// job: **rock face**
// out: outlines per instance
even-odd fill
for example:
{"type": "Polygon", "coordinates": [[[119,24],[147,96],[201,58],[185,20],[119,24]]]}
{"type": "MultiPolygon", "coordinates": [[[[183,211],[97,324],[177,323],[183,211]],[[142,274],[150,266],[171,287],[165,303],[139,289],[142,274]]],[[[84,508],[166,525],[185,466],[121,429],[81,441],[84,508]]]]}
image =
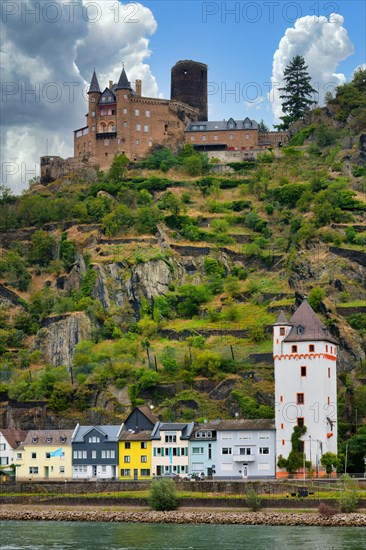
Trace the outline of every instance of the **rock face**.
{"type": "Polygon", "coordinates": [[[73,312],[75,313],[61,315],[56,317],[50,317],[45,321],[44,325],[38,332],[35,339],[34,348],[40,350],[43,354],[46,360],[54,366],[70,366],[75,350],[77,343],[85,339],[90,339],[92,328],[92,324],[88,316],[83,312],[73,312]]]}

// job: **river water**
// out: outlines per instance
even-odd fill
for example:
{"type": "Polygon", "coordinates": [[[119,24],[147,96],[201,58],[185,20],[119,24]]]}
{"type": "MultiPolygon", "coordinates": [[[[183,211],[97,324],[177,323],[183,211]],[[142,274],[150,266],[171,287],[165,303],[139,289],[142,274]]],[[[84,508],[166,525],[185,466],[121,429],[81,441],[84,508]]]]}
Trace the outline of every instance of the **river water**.
{"type": "Polygon", "coordinates": [[[235,550],[239,549],[264,550],[366,550],[366,529],[361,528],[291,527],[216,525],[183,525],[63,522],[27,522],[1,521],[0,526],[0,550],[133,550],[235,550]]]}

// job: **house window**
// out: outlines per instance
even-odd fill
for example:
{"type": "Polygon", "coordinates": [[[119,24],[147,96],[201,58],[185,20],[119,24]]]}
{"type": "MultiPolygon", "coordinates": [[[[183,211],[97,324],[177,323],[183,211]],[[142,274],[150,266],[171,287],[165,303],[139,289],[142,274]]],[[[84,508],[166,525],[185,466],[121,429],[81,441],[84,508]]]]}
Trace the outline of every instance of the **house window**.
{"type": "Polygon", "coordinates": [[[16,453],[16,456],[17,460],[21,460],[22,458],[22,453],[18,453],[20,452],[16,453]]]}
{"type": "Polygon", "coordinates": [[[31,458],[34,459],[38,458],[37,457],[37,453],[33,452],[31,454],[31,458]]]}
{"type": "Polygon", "coordinates": [[[121,469],[121,477],[130,477],[131,470],[129,469],[121,469]]]}
{"type": "Polygon", "coordinates": [[[296,399],[296,403],[299,405],[303,405],[304,403],[304,393],[297,393],[296,396],[297,396],[296,399]]]}
{"type": "Polygon", "coordinates": [[[259,447],[259,454],[262,455],[268,455],[270,454],[269,449],[269,447],[259,447]]]}
{"type": "Polygon", "coordinates": [[[59,468],[59,472],[60,474],[64,474],[65,472],[65,466],[60,466],[59,468]]]}
{"type": "Polygon", "coordinates": [[[92,450],[91,453],[91,457],[92,459],[96,459],[97,458],[96,454],[96,450],[92,450]]]}
{"type": "Polygon", "coordinates": [[[6,444],[0,444],[0,451],[4,451],[6,446],[4,445],[6,444]]]}
{"type": "Polygon", "coordinates": [[[192,447],[192,454],[203,454],[204,452],[204,448],[202,447],[192,447]]]}
{"type": "Polygon", "coordinates": [[[46,452],[45,454],[45,458],[48,459],[52,458],[51,457],[51,456],[50,452],[46,452]]]}
{"type": "Polygon", "coordinates": [[[100,437],[94,436],[90,437],[89,438],[89,443],[100,443],[100,437]]]}
{"type": "Polygon", "coordinates": [[[141,463],[147,463],[147,455],[141,455],[141,463]]]}
{"type": "Polygon", "coordinates": [[[85,450],[81,451],[79,451],[79,458],[86,459],[87,459],[87,451],[85,450]],[[82,454],[81,458],[80,455],[80,454],[82,454]]]}
{"type": "Polygon", "coordinates": [[[135,109],[135,116],[139,116],[140,113],[138,109],[135,109]]]}
{"type": "Polygon", "coordinates": [[[222,448],[222,454],[225,455],[231,455],[232,453],[232,448],[222,448]]]}
{"type": "Polygon", "coordinates": [[[102,97],[102,102],[105,102],[106,101],[106,97],[102,97]]]}
{"type": "Polygon", "coordinates": [[[146,117],[149,118],[150,118],[150,112],[148,109],[146,112],[146,117]]]}
{"type": "Polygon", "coordinates": [[[298,349],[298,346],[296,345],[292,345],[291,348],[292,353],[297,353],[298,349]]]}
{"type": "Polygon", "coordinates": [[[280,327],[280,334],[281,336],[285,335],[285,328],[284,327],[280,327]]]}
{"type": "Polygon", "coordinates": [[[307,368],[306,366],[302,366],[300,367],[301,377],[306,377],[307,375],[307,368]]]}
{"type": "Polygon", "coordinates": [[[166,435],[165,438],[165,442],[168,443],[175,443],[176,441],[176,435],[166,435]]]}
{"type": "Polygon", "coordinates": [[[124,444],[124,448],[126,449],[130,449],[131,447],[131,443],[129,442],[125,442],[124,444]]]}
{"type": "Polygon", "coordinates": [[[38,467],[29,467],[29,474],[38,474],[38,467]]]}
{"type": "Polygon", "coordinates": [[[241,447],[239,450],[239,454],[242,455],[250,455],[252,454],[251,449],[252,451],[251,447],[241,447]]]}
{"type": "Polygon", "coordinates": [[[146,477],[150,476],[150,469],[140,469],[140,476],[142,477],[146,477]]]}
{"type": "Polygon", "coordinates": [[[147,449],[147,442],[141,442],[140,444],[140,448],[143,449],[147,449]]]}
{"type": "Polygon", "coordinates": [[[304,418],[302,417],[298,417],[297,420],[297,426],[299,427],[303,427],[304,425],[304,418]]]}
{"type": "Polygon", "coordinates": [[[315,350],[315,346],[312,344],[310,344],[309,347],[309,352],[314,352],[315,350]]]}
{"type": "Polygon", "coordinates": [[[130,457],[131,456],[128,455],[124,456],[124,463],[130,463],[130,457]]]}
{"type": "Polygon", "coordinates": [[[102,469],[101,467],[102,471],[102,473],[106,473],[107,469],[106,465],[102,465],[102,469]]]}

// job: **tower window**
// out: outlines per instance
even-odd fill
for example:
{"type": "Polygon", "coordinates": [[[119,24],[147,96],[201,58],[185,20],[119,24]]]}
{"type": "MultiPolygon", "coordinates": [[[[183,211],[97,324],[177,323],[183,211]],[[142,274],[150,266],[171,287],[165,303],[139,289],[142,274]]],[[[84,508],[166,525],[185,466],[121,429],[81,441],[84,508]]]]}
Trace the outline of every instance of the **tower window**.
{"type": "Polygon", "coordinates": [[[297,393],[297,397],[296,401],[298,405],[300,405],[304,404],[304,393],[297,393]]]}
{"type": "Polygon", "coordinates": [[[315,346],[312,344],[310,344],[309,347],[309,352],[314,352],[315,350],[315,346]]]}
{"type": "Polygon", "coordinates": [[[283,438],[282,440],[282,446],[286,445],[285,444],[285,440],[283,438]]]}
{"type": "Polygon", "coordinates": [[[300,324],[297,328],[297,333],[299,334],[303,334],[304,332],[304,327],[301,325],[300,324]]]}
{"type": "Polygon", "coordinates": [[[149,118],[150,116],[150,112],[148,109],[146,112],[146,117],[149,118]]]}
{"type": "Polygon", "coordinates": [[[280,327],[280,334],[281,336],[285,335],[285,328],[284,327],[280,327]]]}
{"type": "Polygon", "coordinates": [[[328,366],[328,378],[330,378],[330,369],[328,366]]]}
{"type": "Polygon", "coordinates": [[[291,348],[292,353],[297,353],[298,349],[298,346],[296,345],[292,345],[291,348]]]}
{"type": "Polygon", "coordinates": [[[298,417],[297,420],[297,426],[301,428],[302,427],[304,426],[304,417],[298,417]]]}
{"type": "Polygon", "coordinates": [[[135,116],[139,116],[140,113],[138,109],[135,109],[135,116]]]}
{"type": "Polygon", "coordinates": [[[301,377],[306,377],[307,375],[307,368],[306,366],[302,366],[300,367],[301,377]]]}
{"type": "Polygon", "coordinates": [[[280,426],[282,430],[283,428],[284,430],[284,425],[282,422],[280,426]]]}
{"type": "Polygon", "coordinates": [[[92,97],[91,100],[94,104],[95,102],[95,97],[92,97]]]}

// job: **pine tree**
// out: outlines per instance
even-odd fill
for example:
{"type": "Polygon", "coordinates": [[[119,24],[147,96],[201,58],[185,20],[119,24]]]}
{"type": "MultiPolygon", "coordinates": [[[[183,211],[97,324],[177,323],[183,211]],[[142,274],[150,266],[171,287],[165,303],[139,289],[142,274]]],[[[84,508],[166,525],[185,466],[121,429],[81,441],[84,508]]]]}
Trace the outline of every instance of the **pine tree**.
{"type": "Polygon", "coordinates": [[[299,119],[303,118],[304,115],[316,102],[311,99],[311,94],[317,92],[311,85],[311,78],[308,73],[304,58],[297,54],[286,67],[284,71],[284,87],[279,89],[283,94],[279,97],[284,100],[282,104],[282,109],[285,114],[281,119],[284,122],[276,128],[285,130],[289,128],[290,124],[299,119]]]}
{"type": "Polygon", "coordinates": [[[264,121],[262,118],[258,125],[259,132],[266,133],[264,132],[269,132],[269,128],[268,127],[264,121]]]}

